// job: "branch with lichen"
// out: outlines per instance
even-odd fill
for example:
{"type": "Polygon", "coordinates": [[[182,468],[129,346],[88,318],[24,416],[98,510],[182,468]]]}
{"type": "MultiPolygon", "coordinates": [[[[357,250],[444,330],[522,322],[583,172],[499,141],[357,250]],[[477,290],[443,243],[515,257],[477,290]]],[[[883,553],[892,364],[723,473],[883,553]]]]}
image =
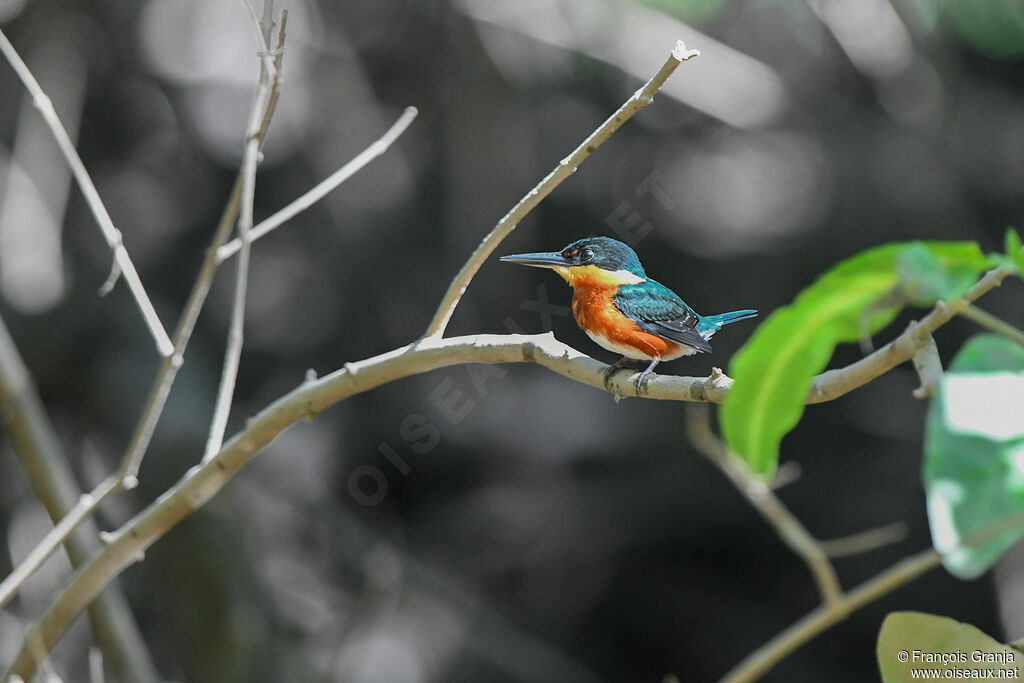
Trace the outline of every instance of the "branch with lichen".
{"type": "MultiPolygon", "coordinates": [[[[191,469],[156,501],[112,535],[107,547],[79,570],[31,629],[9,673],[27,676],[35,672],[39,660],[26,643],[38,643],[48,652],[73,619],[111,579],[133,563],[147,548],[188,515],[208,502],[255,454],[287,427],[350,397],[394,381],[444,367],[468,363],[533,363],[588,386],[603,390],[605,365],[561,342],[549,333],[540,335],[476,335],[450,338],[426,337],[411,344],[365,360],[351,363],[320,379],[311,378],[261,411],[212,458],[191,469]]],[[[955,312],[998,285],[1012,271],[998,268],[986,274],[962,299],[937,306],[930,314],[870,356],[846,367],[821,373],[814,380],[807,401],[811,404],[833,400],[875,379],[913,356],[920,343],[919,334],[930,334],[951,319],[955,312]]],[[[665,400],[721,402],[728,393],[733,381],[716,369],[707,377],[653,376],[644,395],[665,400]]],[[[633,391],[632,379],[621,374],[611,378],[610,390],[618,395],[633,391]]],[[[830,611],[830,624],[838,620],[830,611]]],[[[843,604],[833,599],[831,605],[843,604]]]]}

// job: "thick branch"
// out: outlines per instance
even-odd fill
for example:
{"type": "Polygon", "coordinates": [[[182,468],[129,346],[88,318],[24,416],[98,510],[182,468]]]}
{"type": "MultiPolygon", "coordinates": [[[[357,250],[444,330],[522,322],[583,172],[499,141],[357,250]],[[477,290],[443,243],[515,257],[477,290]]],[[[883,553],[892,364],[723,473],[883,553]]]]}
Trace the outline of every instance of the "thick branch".
{"type": "Polygon", "coordinates": [[[515,205],[496,225],[478,246],[453,280],[438,307],[426,331],[425,336],[442,336],[459,301],[475,274],[501,241],[511,233],[522,219],[545,198],[623,124],[638,111],[652,102],[654,96],[668,78],[682,62],[699,55],[699,51],[686,49],[682,41],[678,41],[669,58],[657,73],[569,155],[515,205]]]}
{"type": "MultiPolygon", "coordinates": [[[[471,362],[495,363],[528,361],[537,363],[569,378],[599,389],[604,389],[603,372],[607,366],[556,340],[549,334],[535,336],[513,335],[482,335],[442,340],[428,337],[415,344],[350,366],[384,364],[389,374],[388,381],[449,365],[471,362]]],[[[846,367],[823,372],[814,378],[807,399],[808,404],[833,400],[873,380],[914,356],[927,336],[950,320],[956,312],[1000,284],[1013,270],[1001,267],[988,272],[964,297],[949,304],[940,303],[920,322],[911,324],[899,337],[870,355],[846,367]]],[[[645,385],[644,398],[722,403],[734,381],[717,369],[707,378],[651,375],[645,385]]],[[[612,377],[609,385],[612,392],[620,396],[632,396],[634,377],[619,373],[612,377]]],[[[144,431],[136,435],[144,450],[159,412],[148,411],[151,420],[142,424],[144,431]]],[[[159,382],[150,400],[162,406],[171,385],[159,382]]],[[[166,358],[164,380],[172,381],[176,367],[166,358]]],[[[210,282],[200,281],[204,288],[201,293],[203,299],[210,282]]],[[[186,318],[189,333],[195,320],[186,318]]],[[[203,263],[211,268],[216,267],[214,263],[203,263]]]]}
{"type": "Polygon", "coordinates": [[[1011,267],[1002,266],[989,271],[962,297],[947,304],[941,301],[920,322],[911,324],[901,335],[875,352],[848,366],[819,374],[812,383],[806,403],[819,403],[832,400],[869,382],[912,358],[926,338],[981,296],[1001,284],[1004,279],[1015,272],[1011,267]]]}
{"type": "MultiPolygon", "coordinates": [[[[402,378],[439,368],[466,363],[532,362],[599,390],[604,388],[603,373],[607,366],[560,342],[550,333],[542,335],[479,335],[445,339],[428,336],[410,345],[346,366],[318,380],[308,381],[263,410],[211,460],[190,470],[183,479],[120,530],[111,544],[79,571],[33,627],[25,642],[40,642],[47,652],[71,621],[105,584],[182,518],[207,502],[257,451],[288,426],[351,396],[402,378]]],[[[875,353],[847,367],[822,373],[813,380],[807,403],[830,401],[872,380],[913,356],[923,336],[932,333],[962,308],[996,286],[1013,270],[999,267],[987,273],[961,300],[939,305],[920,322],[912,325],[898,338],[875,353]]],[[[654,399],[722,402],[733,381],[717,370],[708,377],[651,376],[644,395],[654,399]]],[[[11,673],[33,672],[37,665],[31,652],[23,646],[11,673]]],[[[633,377],[620,373],[610,379],[611,392],[624,396],[633,390],[633,377]]]]}
{"type": "Polygon", "coordinates": [[[115,261],[115,272],[119,271],[127,284],[154,339],[161,355],[167,357],[173,353],[174,348],[144,288],[126,249],[123,245],[121,235],[114,225],[70,137],[61,123],[52,103],[4,33],[0,30],[0,50],[21,80],[31,96],[67,162],[109,246],[113,252],[115,261]]]}
{"type": "MultiPolygon", "coordinates": [[[[80,493],[69,464],[29,373],[2,319],[0,319],[0,412],[4,427],[36,496],[45,506],[50,517],[55,523],[66,515],[79,499],[80,493]]],[[[89,613],[96,641],[103,649],[113,669],[121,680],[141,683],[160,680],[123,593],[117,583],[111,583],[90,606],[89,613]]],[[[72,567],[80,566],[101,547],[98,528],[90,521],[74,530],[64,542],[72,567]]]]}

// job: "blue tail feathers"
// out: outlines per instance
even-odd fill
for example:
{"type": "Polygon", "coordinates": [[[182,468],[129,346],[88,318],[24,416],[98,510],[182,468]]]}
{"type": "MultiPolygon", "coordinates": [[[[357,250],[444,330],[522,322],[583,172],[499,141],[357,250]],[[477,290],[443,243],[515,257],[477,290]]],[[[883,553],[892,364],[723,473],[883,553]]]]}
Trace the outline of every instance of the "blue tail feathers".
{"type": "Polygon", "coordinates": [[[757,311],[753,309],[746,309],[731,312],[708,316],[702,316],[697,326],[697,330],[700,335],[706,339],[709,338],[723,326],[731,323],[757,316],[757,311]]]}

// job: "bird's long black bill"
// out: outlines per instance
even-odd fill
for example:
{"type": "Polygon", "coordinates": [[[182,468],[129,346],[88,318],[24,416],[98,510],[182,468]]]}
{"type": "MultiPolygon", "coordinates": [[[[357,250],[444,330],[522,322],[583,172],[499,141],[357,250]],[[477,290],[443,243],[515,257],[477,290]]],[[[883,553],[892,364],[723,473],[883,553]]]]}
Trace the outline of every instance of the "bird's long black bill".
{"type": "Polygon", "coordinates": [[[529,253],[509,255],[500,257],[500,261],[504,262],[530,266],[547,268],[564,267],[571,265],[570,262],[557,252],[542,252],[538,253],[529,253]]]}

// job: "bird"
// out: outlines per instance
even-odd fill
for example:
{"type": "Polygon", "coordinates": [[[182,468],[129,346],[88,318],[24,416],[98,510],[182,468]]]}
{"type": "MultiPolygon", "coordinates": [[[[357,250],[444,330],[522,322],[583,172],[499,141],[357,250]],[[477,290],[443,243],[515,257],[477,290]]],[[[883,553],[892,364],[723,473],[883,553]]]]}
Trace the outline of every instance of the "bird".
{"type": "Polygon", "coordinates": [[[635,392],[637,396],[658,363],[711,350],[710,339],[723,325],[755,317],[758,310],[748,309],[707,316],[699,315],[669,288],[648,277],[636,253],[625,243],[609,237],[598,236],[580,239],[555,252],[522,253],[499,257],[502,262],[552,269],[573,288],[571,309],[578,325],[592,340],[605,349],[621,354],[622,358],[604,371],[604,386],[610,391],[610,379],[614,372],[631,361],[646,361],[650,363],[635,380],[635,392]]]}

